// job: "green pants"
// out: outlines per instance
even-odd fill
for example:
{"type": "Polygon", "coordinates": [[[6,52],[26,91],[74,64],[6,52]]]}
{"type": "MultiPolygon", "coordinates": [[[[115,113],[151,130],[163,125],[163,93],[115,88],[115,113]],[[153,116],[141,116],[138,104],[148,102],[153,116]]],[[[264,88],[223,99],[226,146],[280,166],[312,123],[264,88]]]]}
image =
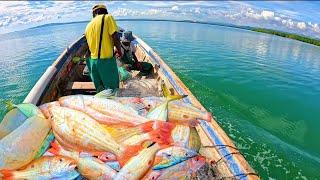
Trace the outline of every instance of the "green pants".
{"type": "Polygon", "coordinates": [[[104,91],[102,90],[109,89],[114,89],[119,88],[119,79],[118,70],[115,57],[111,57],[113,58],[99,59],[91,59],[91,58],[87,60],[87,64],[90,74],[90,76],[95,86],[97,92],[104,91]]]}

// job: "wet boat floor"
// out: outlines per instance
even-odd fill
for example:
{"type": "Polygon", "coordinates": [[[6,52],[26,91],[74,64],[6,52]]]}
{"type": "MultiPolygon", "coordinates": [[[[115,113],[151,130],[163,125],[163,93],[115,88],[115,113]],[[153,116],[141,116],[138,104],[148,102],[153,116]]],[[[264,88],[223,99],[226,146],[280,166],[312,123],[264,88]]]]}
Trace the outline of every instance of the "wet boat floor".
{"type": "Polygon", "coordinates": [[[157,96],[161,96],[162,94],[158,87],[158,85],[156,79],[145,77],[137,77],[137,76],[133,78],[124,82],[122,82],[118,93],[118,96],[125,97],[138,97],[157,96]]]}

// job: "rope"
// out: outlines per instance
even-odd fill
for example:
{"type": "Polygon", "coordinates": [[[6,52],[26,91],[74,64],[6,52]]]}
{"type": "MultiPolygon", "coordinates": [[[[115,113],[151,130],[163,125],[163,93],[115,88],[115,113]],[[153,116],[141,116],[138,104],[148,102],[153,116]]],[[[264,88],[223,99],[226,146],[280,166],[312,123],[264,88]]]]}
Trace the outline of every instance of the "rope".
{"type": "Polygon", "coordinates": [[[220,148],[219,149],[228,147],[236,150],[238,151],[240,150],[236,147],[230,145],[218,144],[217,145],[207,146],[202,146],[205,148],[209,148],[222,147],[220,148]]]}
{"type": "MultiPolygon", "coordinates": [[[[218,163],[222,160],[231,155],[238,154],[243,155],[239,150],[239,149],[233,146],[221,144],[217,144],[219,145],[205,146],[202,147],[206,148],[214,148],[218,147],[218,149],[230,147],[229,148],[235,149],[233,150],[237,150],[237,152],[233,152],[225,155],[222,157],[217,161],[213,163],[211,163],[212,166],[217,167],[218,163]]],[[[255,176],[260,177],[257,173],[251,172],[247,173],[245,173],[237,174],[233,176],[227,176],[219,178],[220,179],[237,178],[237,177],[240,178],[246,176],[252,175],[255,176]]]]}
{"type": "Polygon", "coordinates": [[[260,178],[260,177],[257,173],[251,172],[249,173],[243,173],[232,176],[226,176],[218,178],[220,179],[235,179],[248,176],[256,176],[260,178]]]}

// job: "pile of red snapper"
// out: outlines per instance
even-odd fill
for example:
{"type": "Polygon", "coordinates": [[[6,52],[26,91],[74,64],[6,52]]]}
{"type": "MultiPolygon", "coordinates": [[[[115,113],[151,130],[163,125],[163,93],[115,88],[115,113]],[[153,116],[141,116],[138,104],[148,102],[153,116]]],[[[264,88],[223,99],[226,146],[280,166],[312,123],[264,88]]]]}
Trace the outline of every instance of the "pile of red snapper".
{"type": "Polygon", "coordinates": [[[198,154],[201,144],[199,136],[194,126],[201,120],[211,121],[211,114],[179,100],[185,96],[171,96],[166,98],[156,97],[146,97],[142,98],[130,97],[116,97],[109,99],[86,95],[72,95],[63,97],[57,101],[41,105],[39,108],[31,104],[13,105],[12,110],[8,112],[0,124],[0,179],[74,179],[80,177],[90,179],[183,179],[193,174],[205,164],[205,158],[198,154]]]}

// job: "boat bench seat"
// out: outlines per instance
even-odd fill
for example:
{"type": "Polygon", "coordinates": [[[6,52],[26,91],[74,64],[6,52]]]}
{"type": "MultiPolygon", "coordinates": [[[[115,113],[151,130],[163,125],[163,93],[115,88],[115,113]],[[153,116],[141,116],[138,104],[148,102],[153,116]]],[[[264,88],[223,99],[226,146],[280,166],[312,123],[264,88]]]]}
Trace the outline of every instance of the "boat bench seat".
{"type": "Polygon", "coordinates": [[[95,87],[93,82],[69,82],[66,89],[69,90],[95,90],[95,87]]]}

